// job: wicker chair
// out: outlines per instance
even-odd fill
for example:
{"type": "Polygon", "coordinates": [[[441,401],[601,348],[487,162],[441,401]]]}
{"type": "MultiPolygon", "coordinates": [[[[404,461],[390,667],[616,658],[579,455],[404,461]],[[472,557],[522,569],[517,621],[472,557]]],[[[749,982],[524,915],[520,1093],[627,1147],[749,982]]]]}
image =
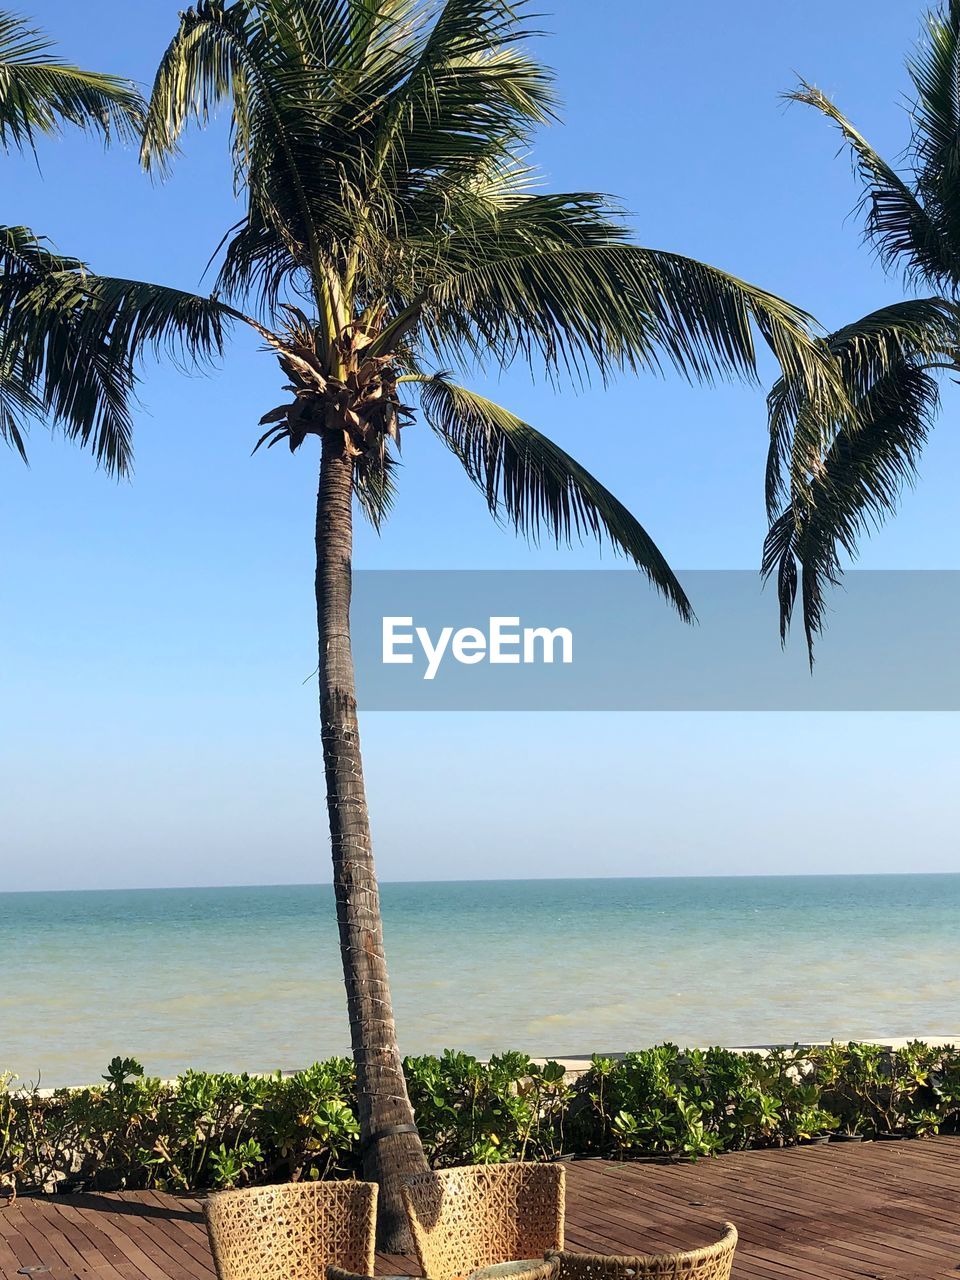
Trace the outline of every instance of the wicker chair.
{"type": "Polygon", "coordinates": [[[406,1180],[402,1191],[415,1249],[423,1274],[433,1280],[454,1280],[494,1265],[534,1259],[530,1267],[539,1267],[545,1254],[563,1248],[565,1170],[561,1164],[517,1163],[466,1167],[413,1175],[406,1180]]]}
{"type": "Polygon", "coordinates": [[[206,1200],[204,1211],[218,1280],[324,1280],[328,1263],[372,1275],[374,1262],[377,1186],[369,1183],[348,1181],[296,1183],[215,1193],[206,1200]]]}
{"type": "Polygon", "coordinates": [[[640,1280],[645,1277],[682,1277],[686,1280],[729,1280],[738,1236],[735,1226],[728,1222],[724,1224],[724,1234],[716,1243],[690,1251],[634,1257],[581,1254],[562,1251],[548,1254],[547,1259],[557,1264],[556,1280],[640,1280]]]}

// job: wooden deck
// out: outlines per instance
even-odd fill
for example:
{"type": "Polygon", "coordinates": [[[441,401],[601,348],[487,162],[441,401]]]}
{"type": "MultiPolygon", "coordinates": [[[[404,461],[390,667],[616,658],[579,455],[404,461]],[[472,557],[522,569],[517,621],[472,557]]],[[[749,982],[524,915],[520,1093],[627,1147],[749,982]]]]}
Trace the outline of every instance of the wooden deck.
{"type": "MultiPolygon", "coordinates": [[[[939,1280],[960,1275],[960,1137],[920,1141],[817,1146],[781,1151],[746,1152],[684,1166],[583,1161],[568,1165],[567,1242],[570,1248],[593,1252],[628,1253],[680,1248],[705,1243],[723,1219],[735,1221],[742,1237],[734,1268],[735,1280],[939,1280]]],[[[127,1193],[22,1199],[0,1211],[0,1278],[14,1280],[22,1274],[44,1280],[210,1280],[212,1268],[198,1202],[159,1193],[127,1193]]],[[[416,1271],[410,1260],[380,1258],[380,1272],[416,1271]]]]}

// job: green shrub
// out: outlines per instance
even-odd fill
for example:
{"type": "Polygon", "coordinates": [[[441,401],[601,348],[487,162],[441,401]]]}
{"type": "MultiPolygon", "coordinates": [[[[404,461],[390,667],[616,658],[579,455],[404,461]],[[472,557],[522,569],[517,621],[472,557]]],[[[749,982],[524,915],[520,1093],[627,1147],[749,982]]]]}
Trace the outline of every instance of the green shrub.
{"type": "MultiPolygon", "coordinates": [[[[434,1166],[557,1157],[566,1154],[687,1159],[747,1148],[791,1145],[839,1130],[847,1134],[916,1136],[960,1130],[960,1050],[913,1043],[896,1052],[856,1043],[739,1054],[719,1048],[683,1051],[669,1043],[614,1059],[599,1058],[574,1082],[555,1061],[540,1066],[520,1052],[502,1053],[485,1062],[460,1052],[406,1059],[405,1070],[425,1149],[434,1166]]],[[[147,1077],[135,1059],[113,1058],[100,1086],[43,1093],[34,1088],[15,1089],[8,1076],[0,1076],[0,1183],[28,1191],[98,1187],[155,1188],[181,1192],[287,1180],[350,1177],[362,1169],[353,1062],[337,1057],[292,1075],[253,1076],[187,1071],[171,1084],[147,1077]]]]}
{"type": "Polygon", "coordinates": [[[528,1056],[518,1052],[500,1053],[484,1063],[469,1055],[448,1050],[439,1058],[428,1056],[406,1059],[405,1070],[412,1102],[428,1159],[436,1166],[530,1159],[552,1159],[563,1151],[565,1112],[574,1092],[558,1062],[536,1065],[528,1056]]]}
{"type": "Polygon", "coordinates": [[[812,1050],[810,1055],[824,1104],[835,1113],[844,1132],[869,1137],[880,1135],[919,1136],[940,1131],[943,1126],[955,1128],[960,1106],[960,1052],[940,1049],[915,1041],[892,1053],[879,1046],[852,1042],[845,1045],[832,1044],[812,1050]]]}
{"type": "Polygon", "coordinates": [[[171,1084],[147,1077],[136,1060],[114,1058],[100,1087],[57,1090],[45,1096],[35,1089],[0,1092],[0,1122],[8,1133],[0,1170],[26,1189],[49,1189],[56,1184],[165,1189],[178,1191],[239,1186],[249,1182],[344,1176],[358,1169],[359,1126],[356,1114],[353,1064],[347,1059],[332,1059],[290,1076],[258,1076],[186,1072],[171,1084]]]}

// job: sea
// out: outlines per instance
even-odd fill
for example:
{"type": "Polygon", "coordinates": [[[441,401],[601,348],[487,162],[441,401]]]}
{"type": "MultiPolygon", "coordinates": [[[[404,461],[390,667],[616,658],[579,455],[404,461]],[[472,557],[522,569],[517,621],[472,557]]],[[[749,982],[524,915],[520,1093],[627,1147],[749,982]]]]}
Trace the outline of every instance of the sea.
{"type": "MultiPolygon", "coordinates": [[[[381,897],[400,1045],[406,1054],[438,1053],[448,1046],[484,1056],[507,1048],[558,1058],[631,1050],[667,1040],[684,1045],[743,1045],[854,1038],[931,1037],[960,1039],[960,875],[525,880],[384,884],[381,897]]],[[[97,1082],[113,1055],[137,1057],[151,1075],[170,1077],[188,1067],[218,1071],[291,1070],[349,1049],[332,888],[322,885],[0,894],[0,1070],[45,1087],[97,1082]]]]}

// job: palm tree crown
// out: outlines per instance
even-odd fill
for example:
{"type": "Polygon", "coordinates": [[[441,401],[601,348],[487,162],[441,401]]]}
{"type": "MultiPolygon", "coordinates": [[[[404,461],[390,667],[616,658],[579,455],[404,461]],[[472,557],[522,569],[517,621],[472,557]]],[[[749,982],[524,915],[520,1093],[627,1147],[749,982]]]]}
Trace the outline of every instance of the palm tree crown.
{"type": "Polygon", "coordinates": [[[910,105],[911,139],[900,169],[890,166],[824,94],[805,82],[789,97],[819,110],[838,127],[850,150],[862,185],[866,235],[885,269],[900,272],[909,286],[935,295],[905,300],[878,310],[828,336],[827,343],[842,370],[850,411],[823,414],[783,378],[769,396],[771,439],[767,471],[767,503],[770,525],[763,556],[763,571],[778,578],[782,639],[786,636],[799,592],[805,633],[812,663],[813,644],[825,621],[825,590],[841,578],[841,556],[856,557],[860,538],[895,512],[904,484],[912,481],[939,404],[938,371],[960,368],[960,0],[949,0],[947,6],[927,16],[922,42],[907,66],[914,92],[910,105]]]}
{"type": "Polygon", "coordinates": [[[531,534],[601,533],[638,565],[684,615],[690,610],[681,588],[645,531],[605,488],[534,428],[451,380],[450,368],[525,360],[554,378],[669,366],[692,378],[755,372],[754,324],[773,349],[793,387],[820,401],[833,395],[833,371],[805,313],[771,295],[693,260],[632,245],[623,220],[607,199],[592,193],[540,194],[531,190],[533,174],[522,159],[535,128],[554,117],[555,102],[550,75],[524,51],[527,6],[499,0],[451,0],[440,6],[413,0],[205,0],[186,12],[159,68],[147,114],[142,157],[149,168],[164,169],[191,119],[204,124],[222,101],[229,105],[237,189],[246,201],[245,217],[224,239],[217,297],[271,317],[265,337],[276,348],[294,398],[265,417],[270,445],[286,438],[295,449],[307,435],[341,430],[356,461],[356,490],[365,512],[378,523],[390,505],[401,427],[413,414],[401,396],[418,390],[425,418],[482,489],[491,507],[531,534]]]}

